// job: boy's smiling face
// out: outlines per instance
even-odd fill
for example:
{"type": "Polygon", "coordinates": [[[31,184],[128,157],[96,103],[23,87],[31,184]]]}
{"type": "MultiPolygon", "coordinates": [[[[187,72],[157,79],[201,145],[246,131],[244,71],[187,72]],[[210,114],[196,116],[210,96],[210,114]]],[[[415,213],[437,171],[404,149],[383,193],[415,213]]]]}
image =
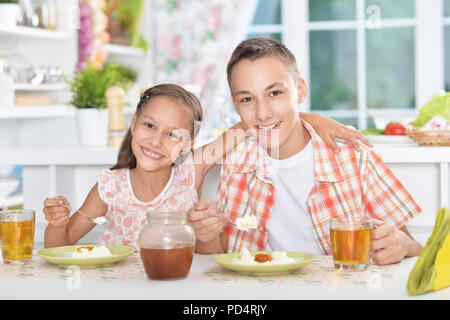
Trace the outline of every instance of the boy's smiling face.
{"type": "Polygon", "coordinates": [[[280,159],[292,156],[301,150],[309,137],[300,122],[298,111],[298,103],[303,102],[306,96],[306,84],[302,78],[295,79],[284,64],[277,58],[270,56],[266,56],[253,60],[245,59],[240,61],[233,67],[230,79],[230,84],[234,105],[243,122],[248,128],[256,131],[258,140],[266,148],[269,155],[280,159]]]}

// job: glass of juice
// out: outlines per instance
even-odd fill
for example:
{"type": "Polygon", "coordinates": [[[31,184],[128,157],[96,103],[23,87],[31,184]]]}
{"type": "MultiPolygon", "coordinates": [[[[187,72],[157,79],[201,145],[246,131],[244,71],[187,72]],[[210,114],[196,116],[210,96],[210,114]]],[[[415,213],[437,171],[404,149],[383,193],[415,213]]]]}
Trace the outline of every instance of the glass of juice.
{"type": "Polygon", "coordinates": [[[34,242],[35,224],[35,211],[31,210],[8,210],[6,211],[0,211],[0,239],[2,252],[3,262],[7,264],[24,264],[30,260],[32,256],[34,242]]]}
{"type": "Polygon", "coordinates": [[[372,225],[371,219],[366,217],[340,217],[338,218],[332,218],[330,224],[330,232],[333,255],[334,264],[337,269],[347,271],[362,271],[367,269],[369,265],[371,249],[372,225]]]}

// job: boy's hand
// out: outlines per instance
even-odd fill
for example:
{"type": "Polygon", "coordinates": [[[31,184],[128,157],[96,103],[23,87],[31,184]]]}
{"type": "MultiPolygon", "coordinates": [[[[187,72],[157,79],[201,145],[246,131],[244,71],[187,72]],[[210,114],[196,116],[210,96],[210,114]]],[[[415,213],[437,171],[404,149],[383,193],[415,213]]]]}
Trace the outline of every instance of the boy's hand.
{"type": "Polygon", "coordinates": [[[69,202],[67,200],[64,196],[58,196],[53,198],[47,198],[44,202],[44,207],[43,211],[45,215],[45,219],[48,221],[51,226],[56,227],[61,227],[65,226],[69,223],[70,217],[70,209],[60,206],[63,204],[70,206],[69,202]]]}
{"type": "Polygon", "coordinates": [[[213,240],[218,237],[223,228],[226,224],[227,220],[216,216],[219,212],[216,204],[211,200],[207,198],[202,198],[196,205],[193,211],[188,212],[188,220],[194,229],[197,240],[204,242],[209,242],[213,240]]]}
{"type": "Polygon", "coordinates": [[[377,220],[374,219],[375,225],[372,235],[372,249],[375,252],[372,256],[373,262],[378,265],[384,265],[398,262],[408,255],[409,248],[411,247],[411,241],[413,241],[406,233],[383,221],[377,220]]]}

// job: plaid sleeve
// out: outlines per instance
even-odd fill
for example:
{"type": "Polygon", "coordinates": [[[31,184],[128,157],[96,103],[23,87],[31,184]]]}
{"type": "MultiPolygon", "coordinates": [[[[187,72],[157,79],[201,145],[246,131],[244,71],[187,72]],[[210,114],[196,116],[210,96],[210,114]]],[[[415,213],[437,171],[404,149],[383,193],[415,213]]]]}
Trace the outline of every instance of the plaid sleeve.
{"type": "Polygon", "coordinates": [[[421,208],[418,205],[406,189],[382,160],[381,157],[372,150],[367,153],[366,167],[364,172],[363,187],[364,194],[366,198],[366,209],[372,217],[388,222],[395,227],[400,228],[413,218],[422,212],[421,208]]]}

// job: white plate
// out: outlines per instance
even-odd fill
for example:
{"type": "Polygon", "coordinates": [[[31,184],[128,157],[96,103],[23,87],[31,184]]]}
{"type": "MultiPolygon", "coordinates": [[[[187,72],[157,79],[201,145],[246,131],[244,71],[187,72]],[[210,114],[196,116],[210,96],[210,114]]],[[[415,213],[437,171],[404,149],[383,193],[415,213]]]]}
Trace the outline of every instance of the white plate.
{"type": "Polygon", "coordinates": [[[367,135],[367,137],[372,144],[384,144],[393,145],[391,144],[400,145],[417,146],[418,144],[407,136],[405,135],[399,136],[401,135],[395,136],[397,135],[367,135]]]}
{"type": "MultiPolygon", "coordinates": [[[[219,254],[214,256],[213,259],[214,261],[225,268],[242,273],[263,274],[278,273],[282,273],[291,271],[302,267],[307,265],[312,262],[316,259],[316,255],[310,253],[304,252],[290,251],[286,251],[286,255],[289,257],[299,259],[295,262],[290,263],[274,264],[244,264],[232,262],[234,258],[239,258],[241,254],[237,252],[225,254],[219,254]]],[[[252,251],[251,254],[253,256],[259,253],[271,254],[275,251],[252,251]]]]}

